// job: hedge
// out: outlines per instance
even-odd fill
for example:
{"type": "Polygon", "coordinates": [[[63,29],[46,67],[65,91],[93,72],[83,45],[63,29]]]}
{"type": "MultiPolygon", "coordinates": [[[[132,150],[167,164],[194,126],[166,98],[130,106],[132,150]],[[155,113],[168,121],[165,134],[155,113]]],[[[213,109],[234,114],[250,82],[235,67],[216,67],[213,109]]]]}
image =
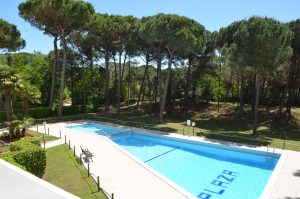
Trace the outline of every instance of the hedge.
{"type": "Polygon", "coordinates": [[[48,107],[41,107],[37,108],[33,108],[29,109],[29,113],[28,111],[29,116],[35,119],[41,118],[54,116],[57,115],[57,111],[48,107]]]}
{"type": "Polygon", "coordinates": [[[33,138],[24,138],[20,140],[12,143],[10,147],[11,152],[3,155],[1,155],[1,158],[35,175],[39,177],[42,177],[44,173],[46,166],[46,153],[44,149],[40,146],[40,141],[33,138]]]}
{"type": "MultiPolygon", "coordinates": [[[[40,107],[36,108],[30,108],[29,111],[29,116],[35,119],[43,118],[48,117],[57,116],[58,111],[57,109],[53,109],[46,107],[40,107]]],[[[70,115],[80,113],[84,113],[93,112],[93,106],[91,105],[74,105],[70,106],[65,106],[63,109],[63,115],[70,115]]],[[[1,111],[0,112],[0,122],[2,122],[6,121],[6,116],[5,112],[1,111]]],[[[23,114],[23,110],[17,110],[13,113],[18,114],[23,114]]]]}
{"type": "Polygon", "coordinates": [[[80,113],[85,113],[92,112],[93,110],[93,106],[91,105],[74,105],[72,106],[65,106],[63,109],[63,115],[70,115],[80,113]]]}

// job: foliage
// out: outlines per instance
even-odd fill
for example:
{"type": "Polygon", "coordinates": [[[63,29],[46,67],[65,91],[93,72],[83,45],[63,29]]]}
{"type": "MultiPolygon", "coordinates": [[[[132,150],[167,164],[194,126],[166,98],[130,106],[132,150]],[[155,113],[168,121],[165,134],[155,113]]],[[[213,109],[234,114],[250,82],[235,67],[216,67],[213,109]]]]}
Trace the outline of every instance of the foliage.
{"type": "Polygon", "coordinates": [[[19,31],[15,25],[11,24],[6,21],[2,19],[0,19],[0,50],[15,51],[21,49],[25,47],[25,40],[22,39],[19,31]]]}
{"type": "Polygon", "coordinates": [[[44,173],[46,165],[46,154],[45,150],[41,148],[39,140],[31,138],[25,138],[18,141],[12,143],[10,147],[11,152],[3,156],[2,158],[11,163],[22,168],[35,175],[39,177],[42,177],[44,173]]]}

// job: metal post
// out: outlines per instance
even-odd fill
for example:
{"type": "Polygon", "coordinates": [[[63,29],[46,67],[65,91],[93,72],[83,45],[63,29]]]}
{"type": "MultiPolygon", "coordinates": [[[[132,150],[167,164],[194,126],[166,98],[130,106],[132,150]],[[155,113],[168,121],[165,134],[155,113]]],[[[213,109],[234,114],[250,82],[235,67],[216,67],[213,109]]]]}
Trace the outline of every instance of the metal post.
{"type": "Polygon", "coordinates": [[[184,134],[184,127],[183,129],[183,136],[184,134]]]}
{"type": "Polygon", "coordinates": [[[65,136],[65,145],[66,143],[66,134],[65,136]]]}
{"type": "Polygon", "coordinates": [[[38,123],[37,125],[37,133],[38,131],[38,123]]]}
{"type": "Polygon", "coordinates": [[[69,141],[69,151],[71,149],[70,140],[69,141]]]}
{"type": "Polygon", "coordinates": [[[44,150],[45,148],[45,144],[44,133],[43,135],[43,140],[44,150]]]}
{"type": "Polygon", "coordinates": [[[193,127],[193,137],[194,135],[194,125],[193,127]]]}
{"type": "Polygon", "coordinates": [[[48,136],[49,134],[49,126],[48,128],[48,136]]]}
{"type": "Polygon", "coordinates": [[[285,149],[285,138],[283,144],[283,149],[285,149]]]}
{"type": "Polygon", "coordinates": [[[100,191],[100,183],[99,176],[97,176],[97,180],[98,192],[100,191]]]}
{"type": "Polygon", "coordinates": [[[60,139],[61,137],[61,129],[60,131],[60,139]]]}
{"type": "Polygon", "coordinates": [[[82,154],[80,152],[80,165],[82,165],[82,154]]]}
{"type": "Polygon", "coordinates": [[[90,171],[89,162],[88,165],[88,178],[90,175],[90,171]]]}
{"type": "Polygon", "coordinates": [[[114,199],[114,193],[112,193],[111,198],[114,199]]]}

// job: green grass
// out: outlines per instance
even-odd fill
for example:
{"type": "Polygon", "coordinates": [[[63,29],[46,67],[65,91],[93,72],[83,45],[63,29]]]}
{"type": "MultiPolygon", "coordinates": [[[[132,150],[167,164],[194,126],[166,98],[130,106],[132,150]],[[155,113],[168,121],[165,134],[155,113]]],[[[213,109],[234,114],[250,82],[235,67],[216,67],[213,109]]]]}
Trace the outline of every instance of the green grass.
{"type": "Polygon", "coordinates": [[[91,177],[87,177],[87,172],[85,168],[81,165],[79,165],[77,159],[73,155],[73,153],[69,150],[67,145],[60,145],[46,150],[47,156],[47,164],[45,172],[43,179],[71,193],[81,198],[88,199],[93,199],[97,198],[102,199],[106,199],[106,196],[101,192],[97,192],[97,186],[95,182],[91,177]]]}
{"type": "Polygon", "coordinates": [[[25,132],[37,138],[41,141],[42,144],[43,140],[43,135],[44,137],[44,138],[46,142],[51,141],[57,140],[58,138],[54,136],[41,133],[36,131],[28,130],[25,132]]]}

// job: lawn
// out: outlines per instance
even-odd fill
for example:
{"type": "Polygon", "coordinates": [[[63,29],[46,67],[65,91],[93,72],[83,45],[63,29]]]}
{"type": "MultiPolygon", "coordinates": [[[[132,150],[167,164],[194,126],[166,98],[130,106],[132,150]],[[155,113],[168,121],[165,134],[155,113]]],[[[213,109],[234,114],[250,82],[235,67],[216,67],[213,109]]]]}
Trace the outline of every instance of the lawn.
{"type": "Polygon", "coordinates": [[[42,144],[43,140],[43,135],[44,137],[44,138],[46,142],[51,141],[57,140],[58,138],[54,136],[41,133],[36,131],[28,130],[27,129],[26,133],[31,135],[37,138],[41,141],[42,144]]]}
{"type": "Polygon", "coordinates": [[[60,145],[46,150],[47,156],[47,164],[45,172],[43,179],[81,198],[88,199],[93,199],[97,198],[102,199],[106,199],[106,196],[100,191],[99,193],[97,190],[97,186],[95,182],[92,177],[87,177],[87,172],[85,168],[81,166],[73,155],[73,153],[69,150],[67,145],[60,145]]]}
{"type": "MultiPolygon", "coordinates": [[[[36,131],[29,130],[26,130],[26,133],[34,137],[35,138],[39,139],[42,144],[43,142],[43,135],[46,142],[51,141],[53,141],[59,138],[56,137],[51,135],[44,134],[36,131]]],[[[10,146],[4,146],[4,145],[0,143],[0,153],[3,152],[8,152],[10,148],[10,146]]]]}

